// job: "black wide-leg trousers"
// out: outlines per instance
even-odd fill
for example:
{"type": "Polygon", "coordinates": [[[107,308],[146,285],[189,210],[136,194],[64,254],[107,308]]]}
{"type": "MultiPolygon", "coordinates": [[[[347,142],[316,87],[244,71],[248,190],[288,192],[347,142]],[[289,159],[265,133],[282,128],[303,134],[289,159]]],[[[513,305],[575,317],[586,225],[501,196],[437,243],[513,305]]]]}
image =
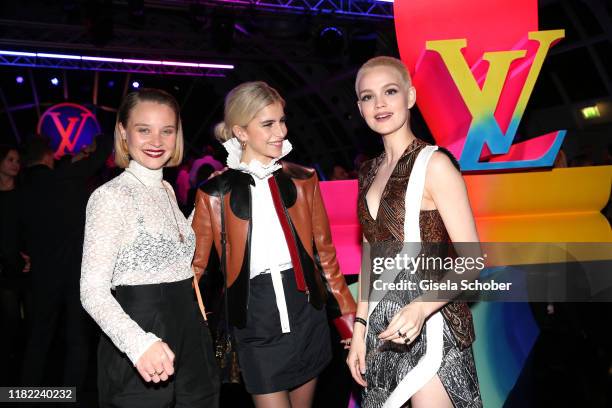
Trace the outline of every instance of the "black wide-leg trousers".
{"type": "Polygon", "coordinates": [[[209,330],[202,317],[195,299],[191,278],[178,282],[148,285],[120,286],[116,288],[116,298],[126,313],[146,331],[153,333],[166,342],[175,355],[174,367],[176,372],[167,381],[156,384],[145,382],[126,355],[118,350],[106,335],[102,336],[98,351],[98,385],[100,408],[157,408],[218,407],[219,393],[219,376],[213,353],[213,347],[209,330]]]}

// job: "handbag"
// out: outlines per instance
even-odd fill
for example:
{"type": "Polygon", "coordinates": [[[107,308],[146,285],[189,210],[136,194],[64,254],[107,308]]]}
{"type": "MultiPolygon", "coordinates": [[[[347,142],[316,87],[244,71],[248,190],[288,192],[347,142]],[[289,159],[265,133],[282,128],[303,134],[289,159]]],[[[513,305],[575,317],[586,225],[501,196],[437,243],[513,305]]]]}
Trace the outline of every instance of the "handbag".
{"type": "Polygon", "coordinates": [[[229,313],[227,293],[226,246],[227,239],[225,225],[225,217],[224,200],[219,178],[217,179],[220,204],[221,244],[222,249],[220,262],[223,279],[223,309],[217,324],[214,338],[215,356],[220,372],[221,383],[240,383],[241,379],[236,348],[236,342],[232,328],[229,323],[229,313]]]}

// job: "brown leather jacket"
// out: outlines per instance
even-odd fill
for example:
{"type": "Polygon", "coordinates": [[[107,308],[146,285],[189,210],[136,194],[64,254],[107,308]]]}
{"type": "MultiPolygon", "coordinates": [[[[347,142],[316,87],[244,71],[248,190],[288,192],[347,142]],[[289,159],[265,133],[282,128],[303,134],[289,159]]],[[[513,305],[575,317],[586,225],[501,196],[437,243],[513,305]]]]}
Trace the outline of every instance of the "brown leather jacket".
{"type": "MultiPolygon", "coordinates": [[[[335,322],[343,338],[347,336],[337,324],[352,329],[352,320],[357,306],[340,271],[332,240],[327,216],[319,188],[318,179],[314,170],[283,161],[282,168],[274,173],[283,203],[287,210],[307,286],[310,303],[319,310],[326,304],[330,307],[337,306],[344,322],[335,322]],[[327,290],[333,295],[333,299],[327,299],[327,290]],[[315,261],[317,254],[322,272],[315,261]]],[[[231,169],[205,183],[197,192],[194,218],[192,225],[196,235],[196,248],[193,264],[199,279],[207,264],[213,242],[217,251],[221,255],[221,222],[220,199],[222,194],[225,209],[227,274],[229,322],[236,327],[244,327],[246,323],[246,309],[249,301],[251,216],[251,198],[249,185],[255,185],[251,175],[231,169]]]]}

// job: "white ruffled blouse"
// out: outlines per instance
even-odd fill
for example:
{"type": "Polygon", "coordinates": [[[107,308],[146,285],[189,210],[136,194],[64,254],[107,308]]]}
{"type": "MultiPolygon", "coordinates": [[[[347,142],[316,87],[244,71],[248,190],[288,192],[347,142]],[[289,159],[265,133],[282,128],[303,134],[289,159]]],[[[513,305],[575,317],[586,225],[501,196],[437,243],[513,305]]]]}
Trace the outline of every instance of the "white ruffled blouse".
{"type": "Polygon", "coordinates": [[[239,142],[235,137],[222,144],[228,152],[227,165],[229,167],[252,175],[256,186],[251,186],[252,222],[250,261],[250,277],[252,278],[263,272],[269,272],[272,267],[278,267],[282,270],[292,268],[289,251],[280,222],[276,213],[268,184],[268,180],[273,172],[283,167],[277,162],[293,149],[290,143],[286,138],[283,142],[281,156],[272,160],[266,166],[256,159],[247,164],[241,161],[242,150],[239,142]]]}

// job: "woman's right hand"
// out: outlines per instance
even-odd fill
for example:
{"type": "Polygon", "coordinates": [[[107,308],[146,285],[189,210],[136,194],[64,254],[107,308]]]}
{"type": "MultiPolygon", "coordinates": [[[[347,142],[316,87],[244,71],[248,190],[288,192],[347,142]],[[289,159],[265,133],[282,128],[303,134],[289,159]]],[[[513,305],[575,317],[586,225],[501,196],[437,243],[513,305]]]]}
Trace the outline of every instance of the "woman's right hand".
{"type": "Polygon", "coordinates": [[[356,331],[353,336],[346,362],[349,367],[353,379],[360,385],[367,388],[367,383],[363,377],[366,371],[365,359],[366,349],[365,341],[363,335],[360,331],[356,331]]]}
{"type": "Polygon", "coordinates": [[[136,364],[136,368],[143,379],[147,382],[152,382],[157,383],[168,380],[169,376],[173,375],[174,371],[173,364],[175,356],[167,344],[161,341],[157,341],[148,348],[139,359],[136,364]]]}

